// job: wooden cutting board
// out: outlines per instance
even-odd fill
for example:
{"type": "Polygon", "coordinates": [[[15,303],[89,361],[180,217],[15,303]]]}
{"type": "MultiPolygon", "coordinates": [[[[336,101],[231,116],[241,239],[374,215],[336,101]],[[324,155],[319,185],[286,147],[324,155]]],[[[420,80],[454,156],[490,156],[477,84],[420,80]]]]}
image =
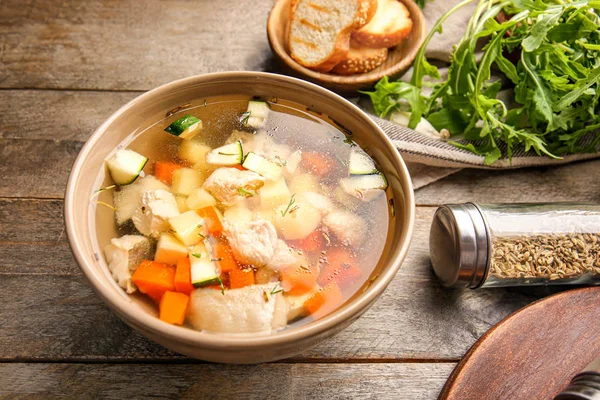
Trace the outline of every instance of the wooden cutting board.
{"type": "Polygon", "coordinates": [[[600,287],[587,288],[565,291],[538,301],[512,314],[493,327],[476,342],[457,366],[446,383],[440,395],[439,399],[466,400],[490,400],[503,399],[520,400],[551,399],[570,382],[571,378],[597,357],[600,357],[600,287]]]}

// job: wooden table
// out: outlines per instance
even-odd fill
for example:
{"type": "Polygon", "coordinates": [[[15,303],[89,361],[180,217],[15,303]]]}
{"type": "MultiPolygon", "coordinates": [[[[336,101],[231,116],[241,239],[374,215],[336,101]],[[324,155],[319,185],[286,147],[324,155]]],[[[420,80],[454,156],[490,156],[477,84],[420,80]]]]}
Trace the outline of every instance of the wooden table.
{"type": "Polygon", "coordinates": [[[63,223],[63,195],[70,168],[87,137],[117,108],[144,91],[170,81],[192,75],[223,70],[260,70],[277,72],[264,32],[270,1],[204,0],[65,0],[59,1],[1,0],[0,13],[0,396],[4,398],[146,398],[150,397],[221,398],[434,399],[454,367],[477,338],[507,314],[549,293],[551,289],[446,290],[439,286],[431,272],[428,256],[428,231],[435,206],[446,202],[600,201],[599,160],[558,167],[502,172],[464,170],[417,191],[417,220],[413,244],[404,265],[384,295],[371,310],[340,335],[295,358],[276,363],[251,366],[214,365],[191,360],[152,343],[122,323],[92,291],[70,254],[63,223]]]}

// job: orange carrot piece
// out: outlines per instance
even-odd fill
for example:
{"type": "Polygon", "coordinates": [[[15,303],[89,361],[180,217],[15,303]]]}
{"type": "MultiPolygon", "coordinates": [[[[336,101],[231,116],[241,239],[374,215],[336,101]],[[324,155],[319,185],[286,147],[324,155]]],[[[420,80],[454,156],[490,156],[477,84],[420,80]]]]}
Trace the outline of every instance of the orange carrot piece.
{"type": "Polygon", "coordinates": [[[245,168],[241,165],[235,165],[230,167],[240,170],[246,170],[246,168],[245,168]]]}
{"type": "Polygon", "coordinates": [[[236,269],[229,272],[229,283],[231,289],[242,288],[246,286],[253,285],[255,282],[254,271],[248,268],[246,269],[236,269]]]}
{"type": "Polygon", "coordinates": [[[154,174],[157,179],[164,183],[168,185],[172,185],[172,180],[173,172],[179,169],[184,168],[180,165],[172,162],[160,161],[156,161],[154,167],[154,174]]]}
{"type": "Polygon", "coordinates": [[[362,273],[361,269],[357,267],[355,261],[347,250],[340,249],[332,249],[326,253],[327,263],[322,266],[318,281],[319,285],[324,286],[332,282],[338,283],[342,288],[346,288],[361,277],[362,273]]]}
{"type": "Polygon", "coordinates": [[[167,291],[174,291],[175,287],[174,282],[176,270],[174,266],[148,260],[143,260],[132,276],[133,281],[141,292],[146,294],[154,300],[154,301],[159,302],[163,294],[167,291]]]}
{"type": "Polygon", "coordinates": [[[215,208],[211,206],[199,209],[197,212],[204,220],[207,228],[210,234],[217,236],[221,235],[223,231],[223,226],[222,226],[220,217],[215,208]]]}
{"type": "Polygon", "coordinates": [[[325,247],[326,241],[322,231],[316,230],[306,237],[306,238],[299,240],[290,241],[290,244],[294,247],[310,253],[311,252],[316,252],[320,251],[325,247]]]}
{"type": "Polygon", "coordinates": [[[303,152],[302,155],[301,166],[319,176],[323,176],[327,174],[331,169],[333,165],[333,161],[331,158],[324,154],[316,152],[303,152]]]}
{"type": "Polygon", "coordinates": [[[316,287],[318,274],[315,268],[302,265],[300,266],[294,266],[281,270],[280,274],[282,286],[285,292],[291,295],[301,295],[307,293],[316,287]]]}
{"type": "Polygon", "coordinates": [[[219,268],[221,273],[226,273],[235,270],[239,269],[238,263],[235,259],[231,250],[230,246],[222,243],[218,243],[213,246],[214,257],[217,261],[218,259],[217,264],[219,268]]]}
{"type": "Polygon", "coordinates": [[[189,258],[180,259],[177,264],[175,276],[174,280],[175,290],[188,295],[195,289],[191,282],[191,266],[189,258]]]}
{"type": "Polygon", "coordinates": [[[189,301],[189,296],[182,293],[169,291],[165,292],[160,301],[159,308],[159,319],[170,324],[182,325],[185,319],[186,311],[189,301]]]}
{"type": "Polygon", "coordinates": [[[304,304],[304,308],[308,314],[313,316],[315,318],[319,318],[331,312],[340,306],[344,301],[342,293],[340,289],[336,283],[330,283],[317,291],[306,300],[304,304]]]}

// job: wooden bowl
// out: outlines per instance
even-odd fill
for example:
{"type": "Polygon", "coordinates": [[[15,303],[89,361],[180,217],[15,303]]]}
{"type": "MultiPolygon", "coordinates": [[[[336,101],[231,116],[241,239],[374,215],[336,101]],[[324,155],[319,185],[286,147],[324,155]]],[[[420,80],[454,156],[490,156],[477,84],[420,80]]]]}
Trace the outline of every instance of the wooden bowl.
{"type": "Polygon", "coordinates": [[[271,48],[275,56],[286,68],[289,73],[341,93],[347,93],[370,88],[384,76],[398,77],[404,73],[412,64],[419,48],[427,35],[425,20],[423,13],[413,0],[400,0],[409,10],[414,25],[410,34],[405,40],[395,47],[390,49],[387,60],[381,66],[367,73],[345,76],[329,73],[316,72],[299,64],[290,56],[286,36],[289,19],[289,9],[291,0],[277,0],[270,13],[267,26],[267,32],[271,48]]]}

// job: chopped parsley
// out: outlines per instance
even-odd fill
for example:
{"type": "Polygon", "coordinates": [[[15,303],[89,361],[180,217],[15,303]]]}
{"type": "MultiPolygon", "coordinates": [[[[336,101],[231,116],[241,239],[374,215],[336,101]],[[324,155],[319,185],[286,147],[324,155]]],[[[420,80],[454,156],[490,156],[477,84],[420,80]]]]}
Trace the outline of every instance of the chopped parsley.
{"type": "Polygon", "coordinates": [[[239,195],[246,198],[255,196],[256,194],[256,192],[252,192],[244,189],[243,187],[239,187],[237,190],[239,195]]]}
{"type": "Polygon", "coordinates": [[[191,254],[193,257],[200,258],[202,257],[202,254],[198,253],[193,253],[191,254]]]}
{"type": "Polygon", "coordinates": [[[244,125],[247,124],[249,119],[251,115],[251,111],[247,111],[242,113],[240,119],[240,123],[244,125]]]}

